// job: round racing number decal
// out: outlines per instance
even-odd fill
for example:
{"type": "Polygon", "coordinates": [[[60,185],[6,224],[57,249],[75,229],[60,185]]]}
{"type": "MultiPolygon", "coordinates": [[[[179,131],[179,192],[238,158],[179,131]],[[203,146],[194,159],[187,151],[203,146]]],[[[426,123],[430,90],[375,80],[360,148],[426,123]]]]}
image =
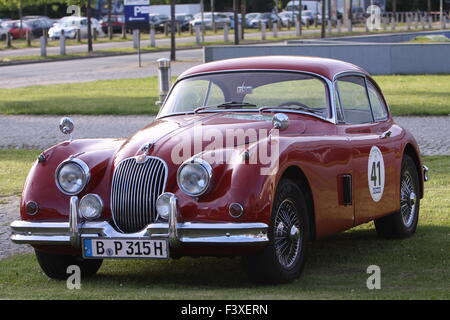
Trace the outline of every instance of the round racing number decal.
{"type": "Polygon", "coordinates": [[[383,156],[379,148],[373,145],[370,152],[368,164],[368,184],[371,196],[374,202],[378,202],[381,198],[383,194],[384,187],[385,181],[385,169],[384,165],[383,156]]]}

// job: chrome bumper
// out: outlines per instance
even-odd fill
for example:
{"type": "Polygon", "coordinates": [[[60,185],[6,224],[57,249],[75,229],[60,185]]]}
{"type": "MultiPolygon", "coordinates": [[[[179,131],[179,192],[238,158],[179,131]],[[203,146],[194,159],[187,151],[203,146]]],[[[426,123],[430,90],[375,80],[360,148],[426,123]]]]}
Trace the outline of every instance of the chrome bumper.
{"type": "Polygon", "coordinates": [[[430,169],[426,166],[424,165],[422,166],[423,174],[423,179],[425,182],[429,180],[428,174],[429,170],[430,169]]]}
{"type": "Polygon", "coordinates": [[[268,228],[267,224],[261,223],[211,223],[189,222],[178,222],[177,200],[174,195],[171,201],[171,208],[168,223],[151,223],[140,232],[129,234],[119,233],[107,221],[91,221],[79,222],[78,205],[78,197],[71,197],[69,222],[34,222],[19,220],[14,221],[11,225],[12,233],[11,240],[16,243],[21,244],[44,245],[70,245],[78,249],[83,238],[105,238],[148,239],[168,239],[171,248],[184,244],[204,244],[241,245],[262,244],[268,242],[267,232],[268,228]]]}

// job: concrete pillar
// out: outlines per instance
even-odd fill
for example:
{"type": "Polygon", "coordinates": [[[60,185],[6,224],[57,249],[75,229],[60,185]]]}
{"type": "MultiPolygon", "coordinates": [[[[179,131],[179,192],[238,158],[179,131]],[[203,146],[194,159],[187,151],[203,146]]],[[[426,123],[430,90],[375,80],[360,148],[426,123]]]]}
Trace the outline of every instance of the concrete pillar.
{"type": "Polygon", "coordinates": [[[296,36],[299,36],[297,37],[301,36],[300,31],[300,24],[297,18],[295,21],[295,24],[296,36]]]}
{"type": "Polygon", "coordinates": [[[31,47],[31,39],[30,30],[27,29],[26,32],[26,37],[27,47],[31,47]]]}
{"type": "Polygon", "coordinates": [[[6,37],[6,46],[9,48],[13,47],[12,46],[12,37],[10,32],[7,32],[6,37]]]}
{"type": "Polygon", "coordinates": [[[152,25],[150,27],[150,46],[152,47],[156,47],[155,31],[155,27],[156,26],[152,25]]]}
{"type": "Polygon", "coordinates": [[[261,23],[261,40],[266,40],[266,25],[265,23],[261,23]]]}
{"type": "Polygon", "coordinates": [[[46,57],[47,55],[47,49],[46,51],[47,42],[45,36],[41,36],[40,39],[40,56],[42,57],[46,57]]]}
{"type": "Polygon", "coordinates": [[[60,55],[66,55],[66,46],[64,30],[61,30],[60,41],[60,55]]]}
{"type": "Polygon", "coordinates": [[[276,22],[274,23],[273,24],[272,29],[273,33],[273,37],[276,38],[278,37],[278,23],[276,22]]]}
{"type": "Polygon", "coordinates": [[[224,35],[224,42],[228,42],[229,40],[229,28],[228,24],[225,24],[223,29],[224,35]]]}
{"type": "Polygon", "coordinates": [[[200,45],[201,41],[201,34],[200,25],[195,25],[195,32],[196,44],[199,45],[200,45]]]}
{"type": "Polygon", "coordinates": [[[132,36],[133,42],[133,47],[134,49],[138,49],[138,41],[139,43],[138,35],[138,31],[139,30],[135,29],[133,31],[133,38],[132,36]]]}

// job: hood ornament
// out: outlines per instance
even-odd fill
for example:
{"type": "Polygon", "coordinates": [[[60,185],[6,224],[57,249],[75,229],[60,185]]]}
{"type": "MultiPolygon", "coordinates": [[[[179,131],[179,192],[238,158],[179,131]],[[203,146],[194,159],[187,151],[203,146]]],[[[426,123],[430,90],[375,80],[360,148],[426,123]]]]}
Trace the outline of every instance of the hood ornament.
{"type": "Polygon", "coordinates": [[[144,144],[141,148],[140,151],[146,154],[148,154],[154,147],[154,143],[146,143],[148,144],[144,144]]]}

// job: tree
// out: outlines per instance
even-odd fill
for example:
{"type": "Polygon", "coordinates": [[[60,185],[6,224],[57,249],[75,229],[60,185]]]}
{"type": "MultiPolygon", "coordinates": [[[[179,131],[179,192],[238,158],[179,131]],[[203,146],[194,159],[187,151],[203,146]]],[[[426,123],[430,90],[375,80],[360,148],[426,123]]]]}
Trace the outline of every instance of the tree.
{"type": "Polygon", "coordinates": [[[176,0],[171,0],[170,8],[171,14],[171,38],[170,55],[170,59],[171,61],[175,61],[176,59],[176,51],[175,32],[176,20],[175,16],[175,12],[176,0]]]}
{"type": "Polygon", "coordinates": [[[92,15],[91,0],[87,0],[86,7],[87,24],[87,28],[88,46],[88,51],[90,54],[93,50],[92,39],[92,30],[91,21],[92,15]]]}

